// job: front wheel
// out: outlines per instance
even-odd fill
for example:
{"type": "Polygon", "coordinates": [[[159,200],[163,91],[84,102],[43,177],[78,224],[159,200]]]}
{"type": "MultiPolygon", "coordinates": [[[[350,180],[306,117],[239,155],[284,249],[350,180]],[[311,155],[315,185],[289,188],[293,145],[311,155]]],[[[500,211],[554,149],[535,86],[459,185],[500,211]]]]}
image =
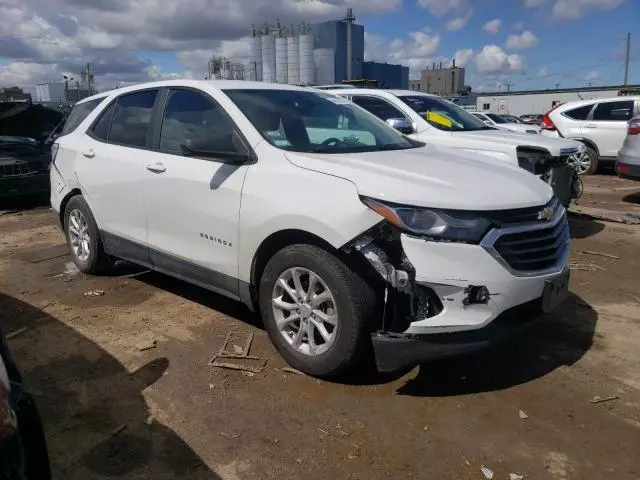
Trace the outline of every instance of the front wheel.
{"type": "Polygon", "coordinates": [[[329,377],[341,374],[358,364],[367,352],[375,311],[374,307],[375,297],[373,289],[356,273],[337,257],[322,249],[311,245],[292,245],[277,252],[268,263],[261,278],[259,297],[260,308],[265,327],[273,343],[287,362],[304,373],[320,377],[329,377]]]}
{"type": "Polygon", "coordinates": [[[595,173],[598,167],[598,156],[596,151],[592,148],[587,146],[585,152],[578,154],[571,155],[569,158],[569,163],[573,165],[579,175],[590,175],[595,173]]]}

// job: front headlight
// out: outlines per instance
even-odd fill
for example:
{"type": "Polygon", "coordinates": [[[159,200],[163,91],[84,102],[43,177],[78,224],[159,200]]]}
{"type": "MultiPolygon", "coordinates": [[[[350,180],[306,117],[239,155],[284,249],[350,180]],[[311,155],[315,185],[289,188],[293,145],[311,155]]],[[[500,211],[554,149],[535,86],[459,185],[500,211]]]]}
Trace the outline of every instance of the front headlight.
{"type": "Polygon", "coordinates": [[[429,209],[417,207],[400,206],[386,203],[366,197],[361,197],[362,202],[397,227],[410,233],[445,240],[473,243],[478,243],[491,226],[491,221],[476,213],[450,210],[429,209]]]}

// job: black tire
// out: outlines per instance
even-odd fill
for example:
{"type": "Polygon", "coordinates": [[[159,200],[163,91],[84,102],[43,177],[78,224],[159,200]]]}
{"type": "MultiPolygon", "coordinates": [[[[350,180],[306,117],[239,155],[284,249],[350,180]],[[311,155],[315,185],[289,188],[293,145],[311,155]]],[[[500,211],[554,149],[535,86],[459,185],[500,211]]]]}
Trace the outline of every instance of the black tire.
{"type": "Polygon", "coordinates": [[[596,173],[598,169],[598,155],[596,151],[591,147],[585,144],[586,148],[586,154],[590,157],[591,165],[587,171],[581,175],[591,175],[596,173]]]}
{"type": "Polygon", "coordinates": [[[101,236],[93,215],[87,203],[80,194],[71,198],[66,206],[64,214],[64,230],[72,259],[80,271],[91,274],[97,274],[105,271],[112,267],[113,263],[113,258],[106,254],[103,247],[101,236]],[[89,239],[89,256],[84,260],[79,258],[75,253],[73,249],[69,229],[70,214],[75,210],[79,210],[84,217],[87,223],[89,239]]]}
{"type": "Polygon", "coordinates": [[[375,319],[375,294],[373,289],[356,273],[335,256],[319,247],[303,244],[287,246],[275,254],[268,262],[260,280],[259,305],[265,327],[272,341],[285,360],[295,368],[307,374],[317,377],[336,377],[362,364],[370,350],[370,334],[373,328],[375,319]],[[316,356],[309,356],[294,349],[284,338],[277,326],[272,307],[272,296],[275,284],[282,273],[293,267],[300,267],[308,269],[320,276],[334,296],[338,312],[338,325],[335,340],[326,352],[316,356]]]}

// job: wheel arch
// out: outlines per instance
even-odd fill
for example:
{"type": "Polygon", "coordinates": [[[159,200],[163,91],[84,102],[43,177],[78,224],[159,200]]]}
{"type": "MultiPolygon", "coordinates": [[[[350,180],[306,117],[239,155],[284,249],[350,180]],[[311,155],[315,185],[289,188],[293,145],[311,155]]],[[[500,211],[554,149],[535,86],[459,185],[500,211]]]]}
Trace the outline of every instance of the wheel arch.
{"type": "Polygon", "coordinates": [[[75,188],[68,192],[62,200],[60,204],[60,209],[59,214],[60,224],[64,227],[64,216],[67,204],[73,197],[83,194],[79,188],[75,188]]]}
{"type": "Polygon", "coordinates": [[[566,138],[568,139],[578,141],[584,144],[595,151],[598,156],[600,155],[599,149],[598,148],[596,144],[592,140],[582,137],[573,137],[571,138],[566,138]]]}

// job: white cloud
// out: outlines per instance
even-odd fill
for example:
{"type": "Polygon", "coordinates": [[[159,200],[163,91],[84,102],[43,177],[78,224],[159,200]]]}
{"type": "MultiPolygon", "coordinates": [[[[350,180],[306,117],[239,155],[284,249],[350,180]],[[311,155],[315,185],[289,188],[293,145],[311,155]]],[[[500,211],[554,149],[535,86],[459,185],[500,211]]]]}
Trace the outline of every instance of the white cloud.
{"type": "Polygon", "coordinates": [[[455,18],[447,22],[446,27],[447,31],[458,31],[463,29],[468,23],[473,13],[472,9],[469,9],[467,13],[463,16],[455,18]]]}
{"type": "Polygon", "coordinates": [[[595,81],[599,79],[600,79],[600,74],[599,72],[594,70],[595,71],[591,71],[585,76],[585,80],[589,82],[590,81],[595,81]]]}
{"type": "MultiPolygon", "coordinates": [[[[552,11],[554,20],[576,20],[582,17],[590,10],[600,9],[603,10],[612,10],[616,8],[624,2],[624,0],[556,0],[552,11]]],[[[638,0],[632,0],[635,2],[638,0]]]]}
{"type": "Polygon", "coordinates": [[[485,45],[480,52],[476,56],[474,60],[479,73],[483,75],[493,75],[515,73],[522,73],[524,69],[524,61],[522,57],[516,54],[508,54],[500,47],[496,45],[485,45]]]}
{"type": "Polygon", "coordinates": [[[511,50],[532,48],[538,45],[539,41],[537,37],[531,32],[526,30],[519,35],[509,35],[506,45],[507,49],[511,49],[511,50]]]}
{"type": "Polygon", "coordinates": [[[79,72],[85,62],[94,62],[99,89],[102,84],[112,88],[113,83],[142,81],[176,73],[154,69],[151,61],[138,58],[136,51],[143,50],[147,52],[172,55],[184,60],[185,75],[197,75],[206,70],[206,59],[202,65],[195,59],[223,53],[239,62],[247,57],[245,39],[251,24],[261,25],[266,21],[272,22],[279,18],[284,25],[338,19],[344,16],[346,7],[353,7],[357,15],[389,12],[400,8],[402,0],[141,0],[134,2],[125,0],[0,0],[0,56],[11,63],[2,67],[1,84],[21,84],[26,86],[45,81],[60,80],[62,72],[79,72]],[[203,48],[207,50],[206,54],[197,53],[203,48]]]}
{"type": "Polygon", "coordinates": [[[501,20],[497,18],[492,20],[491,20],[483,25],[482,30],[487,33],[493,34],[497,34],[499,32],[501,25],[501,20]]]}
{"type": "Polygon", "coordinates": [[[547,2],[545,1],[547,0],[524,0],[524,6],[528,8],[531,8],[540,6],[547,2]]]}
{"type": "Polygon", "coordinates": [[[537,75],[542,78],[548,76],[549,72],[549,69],[545,66],[544,66],[539,70],[537,75]]]}
{"type": "Polygon", "coordinates": [[[462,49],[455,52],[453,58],[455,61],[456,66],[461,67],[465,67],[471,58],[473,54],[473,49],[462,49]]]}
{"type": "Polygon", "coordinates": [[[451,12],[452,13],[466,14],[470,7],[469,0],[418,0],[418,5],[428,10],[432,14],[436,16],[441,17],[451,12]]]}
{"type": "Polygon", "coordinates": [[[400,63],[404,65],[409,66],[410,70],[414,73],[425,68],[433,62],[443,60],[437,56],[438,48],[441,40],[440,36],[422,31],[409,33],[410,40],[396,38],[389,40],[382,36],[365,33],[365,60],[369,60],[392,63],[400,63]]]}
{"type": "Polygon", "coordinates": [[[519,21],[513,24],[513,29],[518,31],[522,31],[524,28],[524,23],[523,21],[519,21]]]}

